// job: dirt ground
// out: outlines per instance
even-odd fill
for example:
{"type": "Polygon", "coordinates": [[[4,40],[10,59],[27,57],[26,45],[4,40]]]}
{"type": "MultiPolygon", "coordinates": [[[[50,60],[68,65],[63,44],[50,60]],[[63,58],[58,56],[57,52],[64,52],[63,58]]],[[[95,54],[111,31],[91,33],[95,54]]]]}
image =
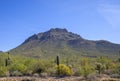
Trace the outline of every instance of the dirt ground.
{"type": "Polygon", "coordinates": [[[1,76],[0,81],[120,81],[120,79],[104,78],[99,79],[99,78],[95,80],[86,80],[81,77],[66,77],[62,78],[52,77],[40,78],[42,77],[2,77],[1,76]]]}
{"type": "Polygon", "coordinates": [[[2,77],[1,79],[0,77],[0,81],[83,81],[81,79],[83,78],[80,77],[66,77],[62,78],[52,77],[40,78],[42,77],[2,77]]]}

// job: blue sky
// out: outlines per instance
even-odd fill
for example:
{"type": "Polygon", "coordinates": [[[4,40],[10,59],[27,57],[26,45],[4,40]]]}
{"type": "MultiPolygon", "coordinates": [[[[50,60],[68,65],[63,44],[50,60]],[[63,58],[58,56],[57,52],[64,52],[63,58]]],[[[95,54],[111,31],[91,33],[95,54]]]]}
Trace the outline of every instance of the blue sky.
{"type": "Polygon", "coordinates": [[[19,45],[26,39],[30,36],[36,33],[43,32],[48,30],[51,28],[65,28],[72,32],[76,33],[82,36],[83,38],[91,40],[106,40],[111,41],[111,42],[120,44],[120,18],[120,0],[0,0],[0,46],[0,50],[5,51],[7,51],[18,46],[19,45]]]}

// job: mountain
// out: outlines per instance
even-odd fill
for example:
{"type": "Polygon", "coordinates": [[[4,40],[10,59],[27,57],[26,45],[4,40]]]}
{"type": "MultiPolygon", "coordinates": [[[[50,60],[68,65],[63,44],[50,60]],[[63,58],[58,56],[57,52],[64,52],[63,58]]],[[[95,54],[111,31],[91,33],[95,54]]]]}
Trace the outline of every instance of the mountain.
{"type": "Polygon", "coordinates": [[[3,53],[3,51],[0,51],[0,53],[3,53]]]}
{"type": "Polygon", "coordinates": [[[61,55],[65,56],[65,55],[69,56],[70,55],[74,55],[91,56],[105,55],[108,56],[117,56],[120,49],[120,44],[115,44],[108,41],[103,40],[95,41],[91,40],[87,40],[81,37],[81,36],[68,31],[66,29],[54,28],[55,29],[51,29],[48,31],[36,34],[33,35],[24,41],[22,44],[15,48],[10,51],[13,54],[18,54],[34,57],[50,56],[59,55],[57,54],[61,55]]]}

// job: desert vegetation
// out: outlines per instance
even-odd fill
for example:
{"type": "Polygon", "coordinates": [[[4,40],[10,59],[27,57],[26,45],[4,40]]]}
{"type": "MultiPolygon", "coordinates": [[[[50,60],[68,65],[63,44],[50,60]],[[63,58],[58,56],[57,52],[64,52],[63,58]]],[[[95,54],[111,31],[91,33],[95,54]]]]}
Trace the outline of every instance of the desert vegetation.
{"type": "Polygon", "coordinates": [[[18,55],[10,55],[6,53],[2,54],[0,54],[0,77],[13,76],[29,76],[46,77],[63,77],[76,76],[85,78],[89,78],[100,77],[104,75],[114,78],[120,78],[120,58],[113,59],[113,58],[104,57],[88,58],[90,57],[75,56],[63,57],[56,58],[56,56],[52,58],[39,58],[25,57],[18,55]]]}

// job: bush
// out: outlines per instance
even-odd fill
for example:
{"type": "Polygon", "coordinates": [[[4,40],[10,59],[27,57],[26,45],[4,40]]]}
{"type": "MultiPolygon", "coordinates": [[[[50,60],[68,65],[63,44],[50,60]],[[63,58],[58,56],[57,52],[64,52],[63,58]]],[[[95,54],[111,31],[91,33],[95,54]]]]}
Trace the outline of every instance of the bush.
{"type": "Polygon", "coordinates": [[[14,73],[12,72],[17,71],[23,74],[25,72],[26,68],[27,67],[23,64],[18,63],[14,63],[10,65],[9,68],[10,73],[14,73]]]}
{"type": "Polygon", "coordinates": [[[73,74],[72,70],[69,68],[71,67],[69,67],[64,64],[61,64],[58,66],[56,68],[57,73],[56,71],[57,75],[58,73],[58,68],[59,66],[59,76],[69,76],[73,74]]]}
{"type": "Polygon", "coordinates": [[[77,69],[74,74],[78,76],[82,76],[81,75],[85,77],[86,78],[89,74],[94,72],[94,68],[93,65],[90,65],[89,60],[88,58],[82,58],[81,62],[80,63],[81,65],[77,67],[77,69]]]}
{"type": "Polygon", "coordinates": [[[11,74],[11,76],[22,76],[22,73],[18,71],[13,71],[11,74]]]}
{"type": "Polygon", "coordinates": [[[81,66],[80,70],[79,71],[80,75],[84,75],[82,76],[86,77],[91,73],[93,72],[93,68],[91,66],[85,65],[87,66],[81,66]]]}
{"type": "Polygon", "coordinates": [[[38,73],[39,74],[46,71],[46,69],[45,64],[40,61],[36,61],[38,62],[35,62],[31,65],[29,65],[26,71],[26,72],[34,74],[34,73],[38,73]]]}
{"type": "Polygon", "coordinates": [[[7,68],[3,66],[0,66],[0,76],[5,76],[7,72],[7,68]]]}
{"type": "Polygon", "coordinates": [[[105,67],[106,69],[105,65],[104,65],[101,63],[96,63],[96,67],[95,68],[98,72],[100,75],[103,71],[104,73],[105,67]]]}
{"type": "Polygon", "coordinates": [[[114,74],[119,74],[120,76],[120,65],[116,66],[116,67],[113,71],[114,74]]]}

